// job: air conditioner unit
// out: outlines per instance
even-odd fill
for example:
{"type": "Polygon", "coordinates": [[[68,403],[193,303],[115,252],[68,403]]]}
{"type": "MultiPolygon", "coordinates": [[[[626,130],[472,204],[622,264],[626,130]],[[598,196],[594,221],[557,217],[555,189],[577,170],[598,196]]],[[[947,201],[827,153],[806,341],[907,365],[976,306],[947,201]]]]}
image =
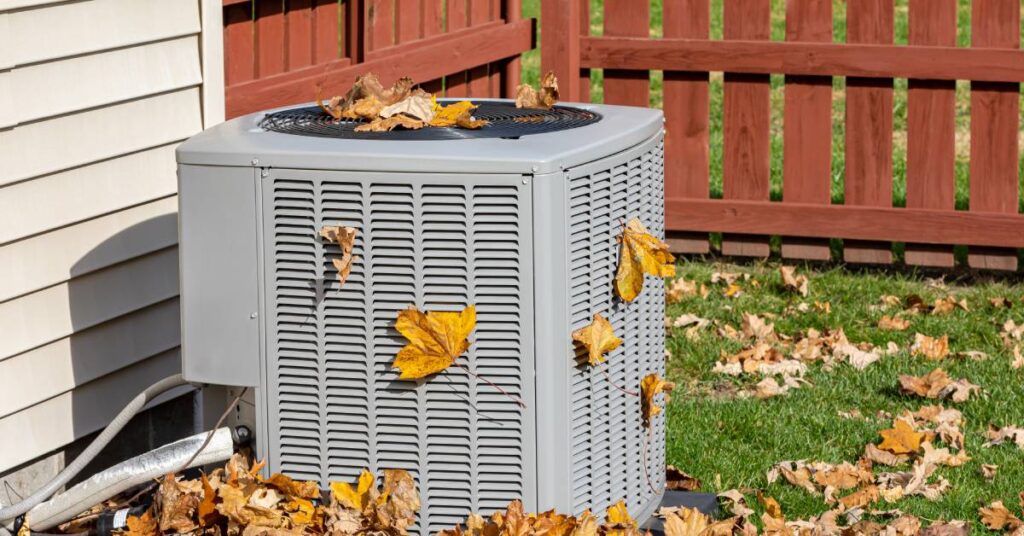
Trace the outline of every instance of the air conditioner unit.
{"type": "Polygon", "coordinates": [[[638,300],[626,304],[614,297],[613,284],[623,223],[637,216],[655,236],[663,234],[663,118],[658,110],[586,104],[560,105],[549,111],[518,109],[508,101],[480,101],[475,115],[491,122],[481,130],[430,129],[376,133],[354,133],[352,123],[335,122],[314,106],[287,108],[236,118],[195,136],[179,147],[180,245],[184,375],[190,381],[255,388],[257,454],[268,461],[267,469],[322,482],[354,480],[361,469],[405,468],[415,475],[423,502],[416,530],[425,536],[462,521],[469,511],[491,512],[520,497],[528,510],[600,511],[624,499],[637,519],[647,517],[658,505],[664,485],[664,413],[655,418],[647,457],[639,400],[615,386],[636,390],[643,375],[664,371],[664,283],[650,276],[638,300]],[[478,320],[469,351],[458,362],[527,403],[525,408],[457,366],[420,381],[399,380],[391,361],[406,341],[393,329],[397,313],[411,304],[425,311],[454,311],[475,303],[478,320]],[[594,312],[607,317],[624,343],[607,357],[607,373],[582,364],[569,334],[590,323],[594,312]],[[340,289],[332,261],[340,252],[318,234],[326,224],[358,228],[352,274],[340,289]]]}

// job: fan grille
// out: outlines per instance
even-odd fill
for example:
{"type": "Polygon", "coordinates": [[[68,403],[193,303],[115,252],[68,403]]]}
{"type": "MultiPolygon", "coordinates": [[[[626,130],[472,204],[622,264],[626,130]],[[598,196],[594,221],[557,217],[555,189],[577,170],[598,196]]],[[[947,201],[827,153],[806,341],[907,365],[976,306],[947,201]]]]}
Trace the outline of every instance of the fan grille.
{"type": "Polygon", "coordinates": [[[265,130],[288,134],[346,139],[377,140],[442,140],[496,138],[517,138],[521,136],[554,132],[581,127],[600,121],[601,116],[595,112],[567,106],[556,106],[548,110],[518,108],[511,102],[488,101],[476,103],[478,107],[473,113],[475,118],[489,121],[487,125],[479,129],[469,129],[438,127],[430,127],[416,130],[396,129],[389,132],[358,132],[354,129],[364,121],[335,120],[316,105],[268,113],[258,125],[265,130]]]}

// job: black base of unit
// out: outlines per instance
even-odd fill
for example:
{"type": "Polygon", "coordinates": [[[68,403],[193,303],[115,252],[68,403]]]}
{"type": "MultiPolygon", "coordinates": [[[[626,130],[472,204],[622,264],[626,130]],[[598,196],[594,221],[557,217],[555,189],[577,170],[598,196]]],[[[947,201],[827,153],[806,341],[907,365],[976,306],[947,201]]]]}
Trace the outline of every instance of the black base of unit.
{"type": "MultiPolygon", "coordinates": [[[[694,508],[715,519],[719,515],[717,495],[712,493],[693,492],[666,490],[659,507],[685,507],[694,508]]],[[[642,526],[642,530],[648,530],[655,536],[663,536],[663,520],[656,515],[648,519],[642,526]]]]}

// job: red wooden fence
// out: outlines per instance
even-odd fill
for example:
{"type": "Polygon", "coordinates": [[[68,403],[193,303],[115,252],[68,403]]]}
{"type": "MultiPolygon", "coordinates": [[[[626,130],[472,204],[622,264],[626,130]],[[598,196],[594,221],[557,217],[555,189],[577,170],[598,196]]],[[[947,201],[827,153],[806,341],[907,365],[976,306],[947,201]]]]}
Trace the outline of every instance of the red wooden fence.
{"type": "Polygon", "coordinates": [[[266,108],[314,100],[316,84],[323,84],[325,94],[344,93],[358,75],[373,71],[387,84],[404,75],[422,83],[426,89],[455,97],[511,96],[519,80],[519,55],[533,46],[533,20],[520,20],[520,0],[223,0],[226,109],[228,118],[266,108]]]}
{"type": "Polygon", "coordinates": [[[844,238],[844,257],[848,262],[890,263],[892,242],[905,242],[907,264],[952,267],[952,245],[968,245],[971,267],[1013,270],[1017,268],[1017,248],[1024,247],[1024,217],[1019,213],[1018,138],[1020,81],[1024,81],[1024,52],[1020,51],[1020,0],[972,0],[971,47],[956,47],[957,0],[909,0],[909,44],[894,45],[894,0],[846,0],[847,43],[833,43],[832,0],[786,0],[785,41],[770,41],[770,0],[724,0],[724,40],[709,40],[709,0],[665,0],[663,38],[649,38],[647,1],[605,0],[604,36],[588,36],[587,0],[542,0],[542,70],[554,70],[561,82],[563,100],[588,100],[588,68],[604,68],[606,103],[647,105],[649,69],[663,70],[666,125],[666,212],[672,247],[683,252],[708,252],[708,232],[722,232],[725,255],[767,256],[767,235],[781,235],[784,258],[828,259],[828,238],[844,238]],[[954,210],[955,80],[971,80],[971,115],[969,211],[954,210]],[[723,155],[723,199],[709,199],[709,72],[724,72],[723,155]],[[893,78],[909,78],[907,102],[906,208],[893,208],[893,78]],[[785,74],[782,202],[769,201],[770,126],[769,77],[773,73],[785,74]],[[844,205],[831,204],[832,77],[846,77],[844,205]]]}

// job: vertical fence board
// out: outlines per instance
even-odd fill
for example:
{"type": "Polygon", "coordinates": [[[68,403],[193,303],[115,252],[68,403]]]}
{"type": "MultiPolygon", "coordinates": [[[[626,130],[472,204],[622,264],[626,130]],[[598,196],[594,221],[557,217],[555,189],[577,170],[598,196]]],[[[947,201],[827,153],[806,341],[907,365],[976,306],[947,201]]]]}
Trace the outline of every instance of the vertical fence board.
{"type": "MultiPolygon", "coordinates": [[[[422,30],[424,37],[430,37],[444,33],[444,0],[421,0],[422,30]]],[[[437,80],[425,81],[421,84],[424,90],[432,93],[441,94],[443,90],[442,78],[437,80]]]]}
{"type": "MultiPolygon", "coordinates": [[[[770,87],[769,75],[759,74],[724,73],[724,129],[723,194],[726,199],[769,201],[770,169],[769,109],[770,87]]],[[[724,39],[768,40],[770,36],[770,0],[724,0],[724,39]]],[[[723,236],[722,251],[724,255],[766,257],[769,253],[768,238],[761,236],[728,234],[723,236]]]]}
{"type": "MultiPolygon", "coordinates": [[[[893,83],[891,78],[879,79],[848,77],[846,81],[845,148],[845,167],[844,196],[846,204],[891,207],[893,175],[892,146],[893,83]]],[[[847,39],[849,43],[892,45],[894,37],[894,0],[849,0],[847,6],[847,39]]],[[[847,240],[844,243],[844,258],[848,263],[888,264],[892,262],[891,243],[847,240]]]]}
{"type": "Polygon", "coordinates": [[[541,19],[542,23],[541,40],[541,73],[554,72],[559,81],[563,81],[559,85],[560,96],[563,101],[578,101],[581,95],[580,82],[580,37],[582,17],[580,12],[586,0],[547,0],[541,2],[541,19]]]}
{"type": "MultiPolygon", "coordinates": [[[[783,201],[790,202],[829,204],[831,199],[831,115],[832,77],[787,75],[785,79],[784,112],[783,201]]],[[[789,0],[786,4],[786,41],[832,42],[832,0],[789,0]]],[[[787,258],[815,260],[828,260],[830,256],[829,240],[785,237],[782,244],[782,255],[787,258]]]]}
{"type": "MultiPolygon", "coordinates": [[[[970,209],[976,211],[1018,213],[1018,159],[1019,83],[971,82],[970,209]]],[[[1019,48],[1020,0],[972,0],[972,47],[1019,48]]],[[[1005,270],[1017,270],[1017,258],[1015,250],[975,247],[970,247],[968,257],[969,265],[974,268],[1005,270]]]]}
{"type": "Polygon", "coordinates": [[[313,30],[313,12],[310,0],[286,0],[285,14],[286,20],[286,70],[292,70],[313,64],[313,51],[315,34],[313,30]]]}
{"type": "Polygon", "coordinates": [[[395,11],[395,40],[396,44],[415,40],[421,38],[421,4],[420,0],[396,0],[395,11]]]}
{"type": "MultiPolygon", "coordinates": [[[[468,93],[470,97],[488,97],[490,92],[489,70],[488,65],[481,65],[466,72],[466,76],[468,81],[468,93]]],[[[469,18],[470,26],[474,26],[488,22],[490,19],[490,4],[491,0],[469,0],[469,18]]]]}
{"type": "Polygon", "coordinates": [[[255,13],[256,66],[256,77],[265,77],[283,72],[285,68],[285,22],[282,3],[278,0],[255,0],[255,13]]]}
{"type": "Polygon", "coordinates": [[[343,26],[339,24],[339,13],[337,0],[316,0],[313,7],[313,63],[315,64],[327,62],[339,58],[339,43],[345,39],[342,34],[343,26]]]}
{"type": "Polygon", "coordinates": [[[394,7],[394,0],[365,0],[366,31],[364,45],[366,51],[377,51],[394,45],[394,35],[393,28],[395,12],[394,7]]]}
{"type": "Polygon", "coordinates": [[[251,80],[255,77],[254,52],[254,42],[251,3],[229,5],[223,8],[225,78],[225,85],[228,86],[251,80]]]}
{"type": "MultiPolygon", "coordinates": [[[[469,23],[469,15],[468,0],[447,0],[447,31],[450,32],[468,27],[469,23]]],[[[461,72],[445,76],[446,96],[456,98],[462,98],[468,96],[468,90],[467,77],[465,72],[461,72]]]]}
{"type": "MultiPolygon", "coordinates": [[[[705,198],[709,197],[709,74],[705,72],[666,71],[664,75],[663,92],[663,108],[666,120],[665,152],[666,198],[678,197],[705,198]]],[[[664,36],[670,38],[689,38],[706,39],[709,35],[710,14],[709,0],[683,0],[674,2],[666,2],[664,6],[664,36]]],[[[683,253],[705,253],[709,252],[708,233],[668,232],[666,241],[673,251],[683,253]]]]}
{"type": "MultiPolygon", "coordinates": [[[[521,74],[522,64],[519,56],[506,61],[502,66],[502,83],[501,96],[514,99],[516,88],[521,82],[521,74]]],[[[521,20],[521,15],[522,9],[521,0],[506,0],[503,4],[503,16],[506,22],[511,22],[521,20]]]]}
{"type": "MultiPolygon", "coordinates": [[[[579,75],[577,85],[574,87],[578,88],[578,96],[575,100],[582,102],[591,102],[591,83],[590,76],[592,71],[588,68],[578,68],[579,75]]],[[[589,0],[582,0],[577,3],[579,7],[579,24],[578,29],[580,37],[590,35],[590,15],[589,0]]],[[[539,74],[543,75],[547,71],[543,71],[539,74]]]]}
{"type": "MultiPolygon", "coordinates": [[[[620,36],[649,37],[649,0],[604,0],[604,34],[608,36],[620,36]]],[[[649,70],[632,70],[604,69],[604,103],[640,106],[649,106],[649,70]]]]}
{"type": "Polygon", "coordinates": [[[344,8],[345,36],[345,55],[354,63],[358,63],[364,61],[365,56],[366,30],[366,19],[363,14],[366,8],[365,0],[346,0],[344,8]]]}
{"type": "MultiPolygon", "coordinates": [[[[908,83],[907,124],[907,154],[906,175],[908,207],[950,210],[955,208],[954,188],[955,136],[955,82],[911,79],[908,83]]],[[[909,41],[911,45],[956,46],[956,0],[909,0],[909,41]]],[[[950,248],[910,244],[906,245],[906,263],[913,265],[953,267],[954,259],[950,248]]]]}

